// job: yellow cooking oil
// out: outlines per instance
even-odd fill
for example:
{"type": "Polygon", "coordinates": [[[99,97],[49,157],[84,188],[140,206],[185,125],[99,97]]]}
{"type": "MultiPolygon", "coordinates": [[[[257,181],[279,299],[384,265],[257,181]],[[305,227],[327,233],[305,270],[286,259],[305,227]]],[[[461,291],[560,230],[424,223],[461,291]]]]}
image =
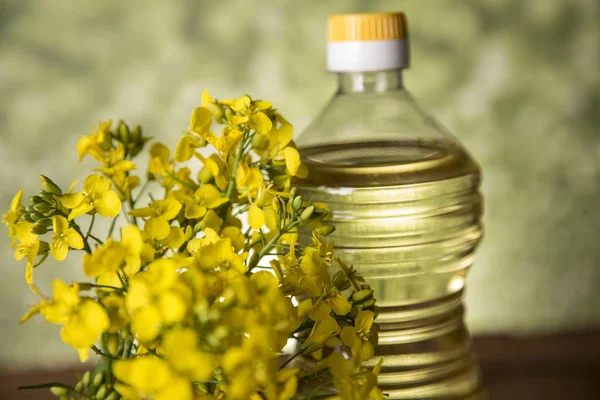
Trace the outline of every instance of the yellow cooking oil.
{"type": "Polygon", "coordinates": [[[329,236],[335,243],[336,255],[356,268],[375,292],[380,311],[377,321],[380,327],[377,355],[384,357],[384,365],[378,382],[391,399],[439,398],[479,398],[480,378],[476,360],[471,350],[471,341],[462,321],[463,310],[461,297],[466,275],[474,260],[474,252],[482,235],[481,221],[482,203],[478,189],[480,182],[479,168],[462,148],[448,140],[389,140],[350,142],[303,147],[301,151],[303,161],[309,169],[309,177],[302,182],[301,193],[306,199],[327,204],[331,212],[331,222],[337,229],[329,236]]]}

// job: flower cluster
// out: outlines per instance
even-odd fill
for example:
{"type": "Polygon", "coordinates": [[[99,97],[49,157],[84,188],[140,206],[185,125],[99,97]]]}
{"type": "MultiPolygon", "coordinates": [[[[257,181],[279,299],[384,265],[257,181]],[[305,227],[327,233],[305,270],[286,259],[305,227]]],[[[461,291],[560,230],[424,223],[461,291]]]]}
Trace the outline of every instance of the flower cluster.
{"type": "Polygon", "coordinates": [[[373,292],[354,269],[333,256],[333,245],[324,238],[335,229],[326,223],[327,207],[305,200],[292,183],[308,173],[293,142],[293,127],[269,102],[243,97],[219,102],[203,92],[201,106],[193,110],[189,125],[172,153],[164,143],[150,145],[146,181],[142,186],[133,158],[143,151],[147,140],[139,127],[131,129],[124,123],[103,122],[76,143],[80,160],[91,155],[100,165],[84,181],[80,192],[75,184],[65,192],[49,178],[42,176],[40,194],[30,197],[28,206],[22,207],[22,191],[16,195],[2,221],[8,226],[17,261],[26,258],[25,279],[40,300],[21,320],[40,313],[47,322],[62,325],[61,339],[78,351],[81,360],[86,361],[90,350],[100,356],[96,374],[85,374],[76,386],[51,384],[53,393],[64,399],[190,399],[273,400],[323,398],[356,399],[383,399],[376,382],[379,365],[371,371],[361,367],[362,362],[373,357],[378,328],[373,322],[377,312],[373,292]],[[45,296],[33,281],[33,271],[50,255],[63,261],[71,250],[83,252],[82,268],[89,282],[52,282],[52,296],[45,296]],[[99,236],[96,218],[110,218],[108,233],[99,236]],[[283,347],[296,349],[286,357],[283,347]]]}

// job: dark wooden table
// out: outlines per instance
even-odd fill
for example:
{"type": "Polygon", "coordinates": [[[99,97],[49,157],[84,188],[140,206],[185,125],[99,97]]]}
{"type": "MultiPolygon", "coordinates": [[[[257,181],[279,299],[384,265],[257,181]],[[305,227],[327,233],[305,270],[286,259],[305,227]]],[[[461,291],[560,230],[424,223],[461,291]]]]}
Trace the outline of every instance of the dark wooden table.
{"type": "MultiPolygon", "coordinates": [[[[585,400],[600,399],[600,331],[594,332],[528,337],[488,336],[475,338],[475,346],[482,366],[486,387],[493,400],[556,400],[560,399],[585,400]]],[[[73,371],[38,371],[8,372],[0,373],[0,400],[46,400],[57,399],[47,390],[25,391],[16,391],[17,386],[53,381],[57,382],[74,383],[73,371]]]]}

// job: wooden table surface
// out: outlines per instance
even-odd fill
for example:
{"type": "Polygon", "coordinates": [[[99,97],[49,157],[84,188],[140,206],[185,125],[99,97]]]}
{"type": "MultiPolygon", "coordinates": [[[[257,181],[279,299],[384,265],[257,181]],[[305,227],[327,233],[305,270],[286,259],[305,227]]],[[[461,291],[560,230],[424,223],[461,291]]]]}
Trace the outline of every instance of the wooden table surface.
{"type": "MultiPolygon", "coordinates": [[[[587,400],[600,399],[600,331],[592,332],[530,337],[489,336],[475,338],[475,347],[481,362],[486,387],[492,400],[533,400],[537,399],[550,400],[560,399],[587,400]]],[[[57,400],[48,390],[16,391],[17,386],[46,382],[57,382],[74,383],[72,371],[58,371],[0,372],[0,400],[57,400]]]]}

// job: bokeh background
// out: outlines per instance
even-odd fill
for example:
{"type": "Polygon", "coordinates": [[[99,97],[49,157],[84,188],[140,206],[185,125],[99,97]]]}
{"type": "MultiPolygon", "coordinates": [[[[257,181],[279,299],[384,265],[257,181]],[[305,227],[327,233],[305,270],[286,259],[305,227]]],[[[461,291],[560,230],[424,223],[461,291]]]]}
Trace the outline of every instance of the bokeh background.
{"type": "MultiPolygon", "coordinates": [[[[457,135],[483,167],[486,235],[467,285],[467,321],[474,334],[505,333],[519,335],[583,330],[600,326],[600,260],[598,199],[600,195],[600,3],[596,0],[417,0],[397,1],[371,0],[124,1],[0,0],[0,208],[4,211],[19,187],[29,194],[37,190],[40,171],[64,185],[84,176],[91,164],[78,164],[74,147],[78,136],[88,132],[99,119],[122,118],[132,124],[140,123],[155,138],[174,146],[205,86],[220,99],[246,93],[273,101],[300,131],[319,110],[335,88],[336,78],[325,72],[325,32],[327,16],[331,13],[403,10],[408,14],[413,67],[405,73],[407,86],[431,112],[457,135]]],[[[78,362],[75,352],[59,341],[58,328],[36,319],[19,326],[18,319],[35,300],[24,282],[24,264],[14,261],[5,229],[0,232],[0,370],[55,367],[78,362]]],[[[35,271],[36,282],[47,291],[52,277],[70,279],[81,270],[78,255],[71,255],[66,265],[50,261],[35,271]]]]}

